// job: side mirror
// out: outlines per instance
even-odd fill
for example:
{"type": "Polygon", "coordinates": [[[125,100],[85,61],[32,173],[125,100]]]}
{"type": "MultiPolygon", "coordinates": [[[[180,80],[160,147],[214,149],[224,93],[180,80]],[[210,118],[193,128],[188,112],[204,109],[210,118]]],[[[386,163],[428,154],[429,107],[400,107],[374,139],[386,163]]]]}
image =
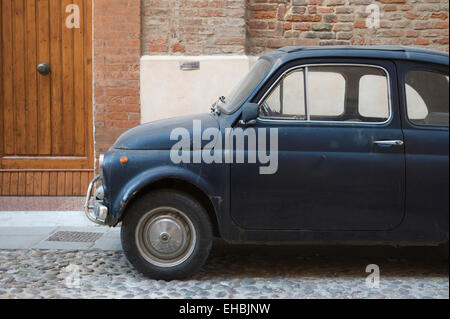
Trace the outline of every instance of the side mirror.
{"type": "Polygon", "coordinates": [[[259,114],[259,105],[255,103],[245,103],[243,107],[242,116],[241,121],[238,123],[245,126],[249,125],[252,125],[256,123],[256,120],[259,114]]]}

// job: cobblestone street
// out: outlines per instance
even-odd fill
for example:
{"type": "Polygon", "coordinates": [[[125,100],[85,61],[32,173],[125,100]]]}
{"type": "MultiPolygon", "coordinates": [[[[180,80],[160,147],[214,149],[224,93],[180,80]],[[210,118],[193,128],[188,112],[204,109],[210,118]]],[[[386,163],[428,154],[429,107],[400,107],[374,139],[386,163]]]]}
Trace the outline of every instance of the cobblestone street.
{"type": "Polygon", "coordinates": [[[202,271],[190,280],[167,282],[146,279],[129,266],[122,252],[93,250],[89,251],[40,250],[0,250],[0,298],[449,298],[448,262],[442,261],[435,248],[349,247],[317,247],[233,246],[217,241],[214,246],[211,256],[202,271]],[[379,265],[381,271],[380,288],[372,290],[366,286],[366,267],[369,263],[379,265]]]}

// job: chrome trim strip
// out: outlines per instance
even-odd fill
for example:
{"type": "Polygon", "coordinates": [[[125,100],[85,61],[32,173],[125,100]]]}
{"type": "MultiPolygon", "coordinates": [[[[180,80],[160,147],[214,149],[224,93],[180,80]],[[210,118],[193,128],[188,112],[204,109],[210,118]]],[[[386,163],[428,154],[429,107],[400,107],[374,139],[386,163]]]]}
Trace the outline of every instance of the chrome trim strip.
{"type": "Polygon", "coordinates": [[[308,87],[309,87],[309,68],[307,65],[304,69],[303,73],[304,77],[304,87],[305,105],[306,121],[309,122],[311,121],[310,110],[309,112],[310,99],[308,87]]]}
{"type": "MultiPolygon", "coordinates": [[[[262,118],[258,116],[258,121],[265,122],[275,122],[298,123],[323,124],[329,124],[344,125],[348,124],[352,125],[356,124],[361,125],[368,125],[372,126],[376,125],[378,126],[387,124],[392,121],[393,117],[392,96],[391,87],[392,83],[390,75],[386,68],[378,65],[364,64],[354,63],[356,64],[348,63],[326,63],[322,64],[308,64],[295,66],[285,71],[274,83],[258,102],[259,106],[263,102],[272,91],[279,83],[282,78],[288,73],[293,71],[297,69],[304,69],[305,79],[304,79],[306,88],[307,87],[309,67],[320,66],[357,66],[377,68],[382,70],[385,72],[387,79],[388,92],[389,112],[390,112],[389,117],[386,121],[382,122],[355,122],[341,121],[343,122],[335,121],[311,121],[308,108],[309,102],[308,97],[306,97],[307,101],[307,105],[305,106],[307,115],[307,120],[281,119],[279,118],[274,120],[262,118]]],[[[305,91],[305,96],[308,96],[308,90],[305,91]]]]}

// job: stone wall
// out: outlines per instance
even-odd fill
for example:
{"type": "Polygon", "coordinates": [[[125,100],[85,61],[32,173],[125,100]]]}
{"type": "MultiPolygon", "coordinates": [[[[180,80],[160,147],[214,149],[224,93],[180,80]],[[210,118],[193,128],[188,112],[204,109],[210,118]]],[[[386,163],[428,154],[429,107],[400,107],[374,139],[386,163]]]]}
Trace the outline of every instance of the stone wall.
{"type": "Polygon", "coordinates": [[[245,54],[246,37],[245,10],[245,1],[239,0],[143,0],[143,55],[198,55],[233,54],[245,54]]]}
{"type": "Polygon", "coordinates": [[[447,51],[449,42],[448,17],[449,5],[447,0],[299,0],[248,0],[247,13],[248,37],[248,54],[257,55],[283,46],[294,45],[367,45],[386,44],[415,46],[447,51]],[[375,24],[375,20],[367,18],[375,16],[378,9],[380,14],[379,25],[375,24]]]}
{"type": "Polygon", "coordinates": [[[386,44],[410,45],[448,51],[449,36],[448,29],[448,15],[449,7],[448,0],[223,0],[143,0],[143,55],[199,55],[222,54],[244,54],[257,55],[287,45],[363,45],[386,44]],[[370,14],[374,15],[374,10],[380,10],[380,24],[375,28],[370,28],[366,21],[370,14]]]}

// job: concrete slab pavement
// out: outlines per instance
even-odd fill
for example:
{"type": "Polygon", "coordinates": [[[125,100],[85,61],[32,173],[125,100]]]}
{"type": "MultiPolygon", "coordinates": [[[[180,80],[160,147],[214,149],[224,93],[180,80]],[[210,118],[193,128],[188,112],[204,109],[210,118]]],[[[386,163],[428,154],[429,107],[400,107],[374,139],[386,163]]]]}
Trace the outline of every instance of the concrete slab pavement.
{"type": "Polygon", "coordinates": [[[118,251],[122,250],[120,239],[120,228],[113,228],[105,227],[91,223],[84,215],[82,211],[60,211],[42,212],[28,211],[22,212],[0,211],[0,249],[7,250],[39,249],[44,250],[101,250],[118,251]],[[90,233],[100,233],[99,238],[93,242],[61,241],[48,241],[50,237],[59,232],[90,233]]]}

